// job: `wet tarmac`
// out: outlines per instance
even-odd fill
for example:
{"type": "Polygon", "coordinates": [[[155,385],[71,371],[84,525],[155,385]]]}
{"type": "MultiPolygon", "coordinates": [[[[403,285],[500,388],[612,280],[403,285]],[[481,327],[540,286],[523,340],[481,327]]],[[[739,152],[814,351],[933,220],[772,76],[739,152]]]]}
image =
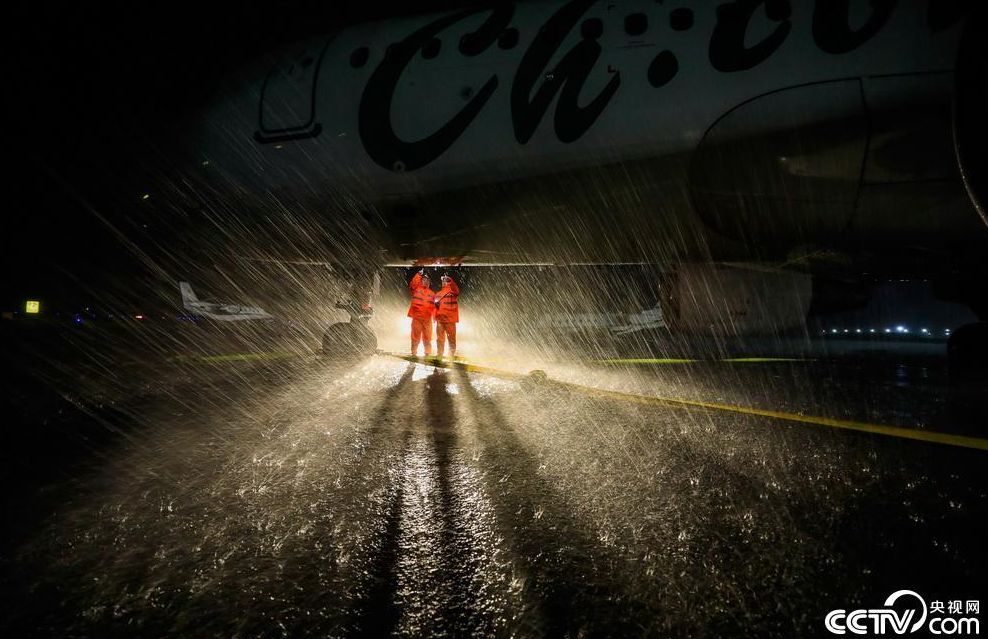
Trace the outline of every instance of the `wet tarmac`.
{"type": "MultiPolygon", "coordinates": [[[[17,405],[20,434],[9,434],[4,466],[8,522],[4,532],[5,636],[193,636],[202,637],[313,636],[826,636],[822,618],[833,608],[869,607],[902,587],[962,600],[985,598],[988,527],[988,458],[980,451],[697,408],[649,406],[583,393],[551,383],[533,383],[377,356],[348,365],[289,355],[277,358],[215,359],[193,369],[160,367],[157,381],[122,385],[99,405],[61,396],[42,401],[37,389],[23,390],[36,415],[17,405]]],[[[786,361],[755,364],[546,364],[550,377],[599,388],[769,406],[785,410],[979,434],[977,400],[984,389],[966,389],[959,405],[938,369],[911,364],[872,370],[855,363],[786,361]]]]}

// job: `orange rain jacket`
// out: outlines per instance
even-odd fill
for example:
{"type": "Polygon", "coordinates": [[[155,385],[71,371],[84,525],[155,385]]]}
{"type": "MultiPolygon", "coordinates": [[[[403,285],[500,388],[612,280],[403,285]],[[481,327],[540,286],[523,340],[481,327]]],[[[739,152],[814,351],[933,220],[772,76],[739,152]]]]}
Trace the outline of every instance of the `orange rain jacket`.
{"type": "Polygon", "coordinates": [[[435,310],[434,300],[436,295],[429,286],[423,284],[421,273],[416,273],[409,284],[409,292],[411,296],[411,303],[408,311],[407,316],[414,319],[425,320],[432,320],[435,310]]]}
{"type": "Polygon", "coordinates": [[[436,313],[435,318],[437,322],[446,323],[455,323],[459,321],[458,306],[459,287],[451,277],[448,282],[443,287],[436,295],[436,313]]]}

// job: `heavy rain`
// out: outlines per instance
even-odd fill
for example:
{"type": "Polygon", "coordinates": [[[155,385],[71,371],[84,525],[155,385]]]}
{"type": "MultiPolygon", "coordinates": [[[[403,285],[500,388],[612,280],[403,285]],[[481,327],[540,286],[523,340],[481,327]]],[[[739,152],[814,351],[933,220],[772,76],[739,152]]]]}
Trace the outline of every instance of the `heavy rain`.
{"type": "Polygon", "coordinates": [[[0,530],[1,631],[4,637],[544,637],[792,637],[895,632],[979,634],[988,538],[988,235],[984,210],[984,128],[968,115],[984,104],[983,11],[934,3],[714,2],[681,7],[649,2],[545,1],[488,5],[436,0],[389,6],[212,7],[191,25],[178,7],[72,9],[28,21],[30,34],[49,46],[21,70],[31,78],[66,70],[25,99],[23,157],[3,238],[2,352],[4,525],[0,530]]]}

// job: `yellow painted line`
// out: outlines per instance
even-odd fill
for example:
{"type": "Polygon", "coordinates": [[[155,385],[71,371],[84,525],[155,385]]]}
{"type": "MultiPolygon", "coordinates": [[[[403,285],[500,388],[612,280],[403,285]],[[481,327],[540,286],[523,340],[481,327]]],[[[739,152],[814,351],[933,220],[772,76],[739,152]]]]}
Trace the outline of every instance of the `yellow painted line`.
{"type": "Polygon", "coordinates": [[[696,359],[678,358],[630,358],[628,359],[614,359],[596,360],[592,363],[610,365],[639,364],[676,364],[693,363],[701,361],[696,359]]]}
{"type": "Polygon", "coordinates": [[[672,398],[653,397],[586,387],[574,384],[562,383],[566,387],[586,394],[649,405],[688,407],[730,412],[800,423],[810,424],[928,442],[988,451],[988,440],[979,438],[910,428],[861,422],[749,407],[710,402],[672,398]]]}
{"type": "MultiPolygon", "coordinates": [[[[742,414],[779,420],[842,429],[965,448],[988,451],[988,439],[925,430],[809,415],[704,401],[641,395],[597,388],[553,380],[553,384],[582,394],[640,404],[673,408],[696,408],[742,414]]],[[[407,361],[446,368],[453,368],[513,380],[526,379],[528,375],[458,362],[454,364],[450,362],[409,356],[391,355],[407,361]]]]}
{"type": "Polygon", "coordinates": [[[804,362],[813,361],[813,359],[774,357],[740,357],[738,358],[714,359],[708,360],[684,358],[630,358],[595,360],[591,363],[597,364],[612,365],[657,364],[680,364],[710,362],[737,363],[773,363],[796,362],[804,362]]]}
{"type": "Polygon", "coordinates": [[[730,363],[769,363],[792,362],[810,362],[814,359],[798,358],[770,357],[742,357],[738,358],[728,358],[719,361],[730,363]]]}

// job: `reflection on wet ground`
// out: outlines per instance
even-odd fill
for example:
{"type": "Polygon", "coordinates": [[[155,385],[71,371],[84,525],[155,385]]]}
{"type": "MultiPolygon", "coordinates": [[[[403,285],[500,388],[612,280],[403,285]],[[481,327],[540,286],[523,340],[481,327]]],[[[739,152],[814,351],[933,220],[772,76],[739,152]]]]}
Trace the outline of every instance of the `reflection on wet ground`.
{"type": "MultiPolygon", "coordinates": [[[[25,507],[4,564],[13,593],[5,615],[14,633],[59,636],[379,636],[385,634],[463,636],[795,636],[820,634],[823,616],[832,608],[868,605],[901,588],[939,590],[976,598],[988,565],[980,545],[988,535],[988,469],[978,451],[774,422],[759,417],[637,405],[536,385],[377,357],[349,366],[307,360],[238,370],[236,383],[174,387],[92,417],[120,434],[87,450],[83,461],[31,493],[44,508],[25,507]]],[[[701,369],[651,376],[559,368],[554,374],[639,390],[694,392],[786,405],[793,410],[832,411],[841,371],[822,368],[802,378],[787,366],[753,374],[701,369]]],[[[844,393],[850,410],[909,419],[912,405],[844,393]]],[[[56,431],[63,436],[83,419],[75,416],[56,431]]]]}

